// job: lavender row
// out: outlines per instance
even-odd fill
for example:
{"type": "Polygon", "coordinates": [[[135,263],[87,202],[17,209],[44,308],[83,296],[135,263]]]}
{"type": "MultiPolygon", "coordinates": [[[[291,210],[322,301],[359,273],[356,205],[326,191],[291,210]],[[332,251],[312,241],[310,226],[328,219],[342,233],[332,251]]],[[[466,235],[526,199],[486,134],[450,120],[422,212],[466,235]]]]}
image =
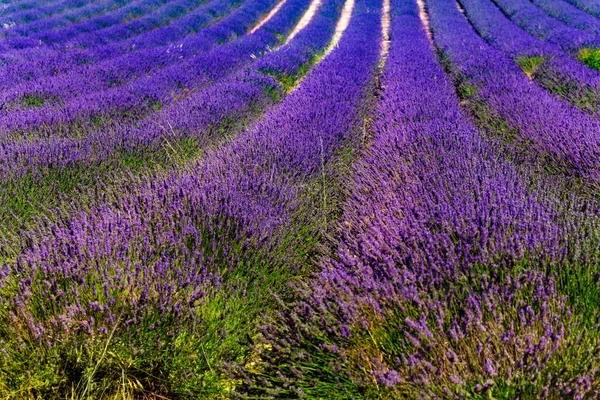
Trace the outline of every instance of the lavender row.
{"type": "Polygon", "coordinates": [[[600,35],[600,20],[594,17],[563,0],[532,0],[532,3],[539,7],[551,16],[559,20],[567,25],[590,33],[596,36],[600,35]]]}
{"type": "MultiPolygon", "coordinates": [[[[69,23],[78,22],[83,19],[90,18],[101,15],[108,12],[115,11],[135,0],[122,0],[118,1],[102,0],[104,1],[88,3],[83,7],[72,9],[47,18],[42,18],[38,20],[32,15],[27,16],[28,20],[34,19],[30,22],[25,24],[19,24],[7,17],[2,24],[6,28],[3,33],[3,36],[15,37],[16,36],[25,36],[32,33],[63,27],[69,23]]],[[[50,50],[38,42],[40,46],[30,47],[23,49],[16,49],[5,50],[11,53],[24,54],[34,52],[40,48],[44,48],[47,52],[50,50]]],[[[32,11],[44,14],[44,8],[37,8],[32,11]]],[[[49,5],[48,9],[54,9],[57,5],[49,5]]],[[[53,48],[53,52],[58,51],[53,48]]],[[[8,59],[14,58],[14,55],[9,58],[8,59]]],[[[65,1],[67,4],[70,0],[65,1]]],[[[31,14],[31,11],[26,12],[31,14]]]]}
{"type": "Polygon", "coordinates": [[[0,9],[1,12],[0,15],[4,16],[5,15],[9,15],[24,10],[28,10],[33,9],[36,7],[42,6],[48,4],[52,4],[59,0],[44,0],[22,1],[12,1],[11,4],[6,4],[6,0],[2,2],[3,6],[0,9]]]}
{"type": "Polygon", "coordinates": [[[592,114],[598,114],[597,104],[600,97],[600,73],[587,67],[564,52],[555,45],[540,40],[531,36],[514,24],[490,1],[461,0],[461,4],[470,22],[482,38],[521,65],[531,77],[535,78],[540,85],[562,97],[566,100],[592,114]]]}
{"type": "MultiPolygon", "coordinates": [[[[244,390],[278,397],[299,396],[310,398],[323,396],[322,382],[330,382],[349,398],[375,392],[385,398],[401,398],[418,393],[418,398],[465,398],[480,392],[495,393],[495,383],[524,387],[540,376],[552,396],[592,394],[589,388],[564,375],[553,381],[546,374],[568,349],[570,313],[551,280],[536,270],[515,271],[523,258],[555,259],[563,253],[554,211],[539,203],[517,170],[497,155],[494,144],[484,140],[462,114],[453,87],[438,64],[413,1],[392,1],[391,46],[382,81],[383,89],[374,124],[375,141],[354,168],[355,175],[334,244],[337,252],[321,261],[322,271],[299,287],[299,298],[271,325],[262,328],[270,351],[261,352],[261,365],[245,372],[253,384],[244,390]]],[[[574,373],[585,379],[596,372],[582,366],[574,373]]]]}
{"type": "Polygon", "coordinates": [[[142,9],[136,9],[129,11],[125,22],[120,23],[99,29],[95,29],[78,34],[71,39],[64,40],[64,31],[60,31],[53,30],[42,35],[42,42],[47,43],[51,46],[59,46],[63,45],[70,48],[92,48],[97,46],[128,39],[169,24],[185,15],[203,5],[207,1],[169,1],[161,5],[157,8],[150,8],[146,3],[142,9]]]}
{"type": "Polygon", "coordinates": [[[89,48],[108,44],[114,42],[128,39],[169,24],[204,5],[207,1],[197,1],[188,0],[186,1],[180,1],[170,2],[143,18],[136,18],[132,21],[124,24],[119,24],[106,29],[97,30],[90,33],[79,35],[73,40],[68,41],[67,46],[89,48]]]}
{"type": "MultiPolygon", "coordinates": [[[[252,55],[259,55],[280,43],[279,35],[284,34],[291,29],[303,10],[301,5],[306,4],[308,0],[301,2],[294,2],[287,5],[258,32],[238,39],[229,44],[218,46],[207,52],[135,81],[130,84],[76,98],[66,104],[25,111],[8,112],[2,120],[2,129],[6,137],[5,144],[11,141],[11,137],[17,139],[31,129],[42,125],[47,127],[44,136],[57,136],[53,126],[62,127],[90,117],[108,115],[125,109],[143,116],[141,109],[152,112],[157,103],[162,107],[172,104],[176,108],[178,97],[173,93],[181,93],[184,88],[183,94],[198,91],[208,83],[237,69],[253,60],[252,55]],[[24,132],[18,135],[10,134],[15,131],[24,132]]],[[[231,25],[237,29],[244,28],[239,18],[231,25]]],[[[138,66],[144,67],[142,60],[138,60],[138,66]]]]}
{"type": "Polygon", "coordinates": [[[493,0],[503,12],[509,16],[517,25],[531,34],[545,41],[556,44],[564,50],[573,52],[578,50],[583,47],[600,47],[600,41],[597,36],[568,26],[560,21],[553,18],[537,7],[528,0],[524,1],[518,0],[493,0]]]}
{"type": "Polygon", "coordinates": [[[599,17],[600,17],[600,6],[598,3],[593,0],[564,0],[567,2],[575,6],[580,9],[585,11],[592,15],[599,17]]]}
{"type": "Polygon", "coordinates": [[[3,42],[2,45],[4,51],[14,48],[20,49],[28,47],[39,46],[40,43],[51,46],[58,45],[83,33],[106,29],[116,25],[124,24],[133,15],[139,14],[141,16],[153,12],[160,7],[168,3],[170,0],[137,0],[132,3],[108,13],[77,23],[72,23],[55,30],[49,29],[44,31],[27,34],[26,36],[7,36],[3,42]]]}
{"type": "Polygon", "coordinates": [[[169,25],[151,31],[129,39],[89,49],[71,49],[67,52],[59,52],[46,46],[26,49],[22,51],[13,51],[2,54],[5,64],[0,70],[0,90],[26,83],[30,83],[48,76],[80,71],[86,69],[88,65],[100,62],[106,62],[113,58],[135,52],[139,50],[163,46],[182,39],[188,35],[196,33],[211,23],[224,16],[240,5],[238,0],[215,0],[169,25]]]}
{"type": "MultiPolygon", "coordinates": [[[[269,101],[269,93],[260,86],[270,87],[263,72],[277,76],[285,74],[293,75],[300,65],[306,65],[316,52],[323,49],[332,31],[335,19],[339,13],[334,2],[323,8],[323,13],[291,42],[277,51],[268,53],[252,65],[249,55],[258,46],[262,48],[277,39],[272,32],[291,30],[293,22],[308,1],[289,1],[267,24],[251,35],[228,46],[221,46],[204,58],[203,68],[207,68],[200,77],[212,77],[214,84],[175,102],[136,124],[126,123],[92,133],[83,139],[78,138],[64,139],[52,137],[42,141],[8,144],[3,146],[3,164],[5,176],[19,174],[46,166],[63,167],[73,163],[97,162],[111,157],[117,149],[138,149],[154,145],[165,137],[169,140],[191,135],[201,138],[206,130],[224,120],[234,120],[249,112],[255,104],[263,104],[269,101]],[[224,74],[232,74],[221,79],[216,78],[224,74]],[[247,58],[238,58],[243,53],[248,54],[247,58]],[[233,73],[245,65],[244,71],[233,73]]],[[[145,88],[150,93],[158,88],[141,83],[139,89],[145,88]]],[[[140,95],[133,93],[129,99],[132,105],[135,100],[140,101],[140,95]]],[[[161,78],[156,82],[165,82],[161,78]]],[[[159,89],[159,95],[165,91],[159,89]]],[[[207,141],[213,139],[207,135],[207,141]]]]}
{"type": "Polygon", "coordinates": [[[59,17],[66,13],[85,8],[89,4],[83,0],[63,0],[56,3],[47,5],[41,5],[31,9],[18,12],[7,15],[1,15],[0,20],[0,26],[5,27],[10,26],[14,28],[18,25],[27,24],[43,19],[53,17],[56,15],[59,17]]]}
{"type": "MultiPolygon", "coordinates": [[[[23,36],[9,35],[3,43],[5,53],[3,57],[12,64],[17,60],[22,60],[26,63],[31,62],[39,63],[41,57],[52,65],[52,59],[74,58],[80,64],[86,62],[82,54],[93,52],[94,48],[99,45],[125,40],[166,25],[202,5],[202,3],[182,0],[176,1],[158,0],[151,2],[140,0],[123,7],[112,7],[114,12],[100,15],[95,18],[77,24],[71,23],[64,27],[57,29],[48,28],[39,32],[25,32],[23,36]],[[73,50],[85,49],[85,51],[77,51],[73,55],[73,50]],[[114,24],[106,21],[113,20],[114,24]]],[[[15,29],[11,29],[6,33],[12,33],[15,29]]]]}
{"type": "Polygon", "coordinates": [[[563,103],[553,95],[532,84],[522,72],[510,59],[491,47],[478,36],[451,0],[438,0],[435,7],[442,7],[447,15],[443,18],[437,16],[432,24],[435,34],[436,45],[447,59],[457,78],[463,82],[463,90],[471,95],[469,99],[476,105],[481,107],[481,116],[493,121],[505,122],[509,128],[504,131],[505,139],[512,144],[521,156],[539,157],[546,161],[549,167],[578,174],[588,179],[594,184],[599,183],[600,129],[600,122],[576,108],[563,103]]]}
{"type": "MultiPolygon", "coordinates": [[[[19,286],[13,297],[2,297],[4,319],[14,321],[21,339],[29,337],[37,342],[36,346],[60,346],[63,339],[80,344],[89,343],[92,336],[106,335],[115,327],[115,336],[128,341],[137,333],[150,337],[165,324],[176,322],[174,341],[177,335],[206,322],[196,310],[214,294],[225,296],[236,288],[226,286],[228,272],[233,273],[256,248],[268,248],[268,241],[278,241],[272,234],[290,223],[290,214],[299,201],[298,195],[307,179],[318,173],[324,160],[328,160],[344,138],[353,130],[369,82],[376,67],[379,35],[379,4],[367,2],[356,6],[351,24],[335,50],[317,66],[296,90],[252,128],[226,147],[208,156],[184,174],[146,180],[137,189],[123,187],[123,198],[55,223],[50,227],[29,233],[28,247],[3,277],[3,283],[15,279],[19,286]]],[[[169,351],[171,343],[164,343],[163,351],[169,351]]]]}
{"type": "Polygon", "coordinates": [[[90,2],[79,2],[76,0],[64,0],[59,3],[51,4],[3,17],[1,20],[3,26],[9,28],[3,33],[7,35],[13,35],[16,33],[24,34],[27,32],[34,32],[52,27],[59,27],[71,22],[77,22],[83,19],[92,17],[115,10],[135,0],[128,0],[110,1],[106,0],[90,2]]]}
{"type": "MultiPolygon", "coordinates": [[[[69,9],[64,12],[49,17],[31,20],[32,16],[28,17],[29,22],[20,24],[8,22],[13,27],[5,33],[10,36],[26,36],[30,34],[46,31],[53,29],[62,28],[70,23],[77,23],[92,18],[96,18],[109,13],[116,12],[123,7],[125,7],[134,2],[136,0],[123,0],[115,1],[103,0],[98,2],[86,3],[84,7],[74,8],[69,9]]],[[[35,9],[36,13],[41,11],[39,9],[35,9]]]]}

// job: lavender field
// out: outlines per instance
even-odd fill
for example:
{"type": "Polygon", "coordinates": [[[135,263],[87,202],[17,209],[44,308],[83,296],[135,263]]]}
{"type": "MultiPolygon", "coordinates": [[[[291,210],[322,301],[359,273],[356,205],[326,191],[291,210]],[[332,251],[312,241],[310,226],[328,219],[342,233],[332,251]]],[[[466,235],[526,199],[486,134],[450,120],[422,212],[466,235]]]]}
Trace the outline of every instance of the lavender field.
{"type": "Polygon", "coordinates": [[[0,399],[600,399],[600,0],[0,0],[0,399]]]}

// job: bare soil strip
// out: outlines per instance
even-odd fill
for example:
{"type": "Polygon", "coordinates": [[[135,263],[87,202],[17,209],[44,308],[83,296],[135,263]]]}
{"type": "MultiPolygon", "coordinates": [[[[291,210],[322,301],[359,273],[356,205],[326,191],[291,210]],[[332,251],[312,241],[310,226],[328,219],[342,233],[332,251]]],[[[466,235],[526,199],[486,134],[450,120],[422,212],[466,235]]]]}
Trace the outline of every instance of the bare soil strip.
{"type": "Polygon", "coordinates": [[[279,10],[287,0],[281,0],[265,17],[258,22],[258,24],[253,27],[248,33],[248,34],[252,34],[258,30],[259,29],[273,17],[279,10]]]}
{"type": "Polygon", "coordinates": [[[300,20],[296,26],[287,38],[286,42],[288,42],[310,23],[316,12],[320,6],[322,2],[321,0],[313,0],[309,7],[300,20]]]}

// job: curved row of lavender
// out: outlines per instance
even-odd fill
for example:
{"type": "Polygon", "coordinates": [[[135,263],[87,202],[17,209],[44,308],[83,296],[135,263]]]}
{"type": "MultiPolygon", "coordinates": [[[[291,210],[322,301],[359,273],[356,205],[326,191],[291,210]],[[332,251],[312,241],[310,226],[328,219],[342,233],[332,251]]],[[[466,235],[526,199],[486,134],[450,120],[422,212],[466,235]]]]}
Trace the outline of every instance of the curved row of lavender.
{"type": "Polygon", "coordinates": [[[122,11],[123,16],[112,16],[114,24],[104,21],[94,22],[90,28],[89,20],[76,30],[73,23],[69,25],[70,29],[58,31],[52,30],[44,34],[28,34],[28,36],[52,47],[70,46],[88,48],[113,42],[125,40],[166,25],[204,4],[204,1],[179,0],[181,1],[171,1],[151,7],[145,2],[143,7],[134,7],[130,10],[122,11]]]}
{"type": "MultiPolygon", "coordinates": [[[[1,54],[6,64],[0,71],[0,79],[3,88],[10,88],[26,82],[31,83],[50,75],[81,71],[99,62],[109,61],[114,58],[122,56],[126,57],[130,53],[135,53],[140,50],[163,46],[168,46],[162,50],[173,52],[179,45],[175,46],[174,43],[180,41],[189,35],[196,33],[240,6],[240,2],[231,0],[227,1],[213,1],[169,25],[151,31],[126,40],[110,43],[106,45],[93,47],[88,49],[70,48],[65,52],[42,46],[19,51],[10,51],[1,54]]],[[[142,58],[145,53],[140,53],[142,58]]]]}
{"type": "Polygon", "coordinates": [[[52,20],[73,16],[75,19],[78,14],[87,12],[90,9],[98,9],[98,12],[116,7],[119,7],[119,3],[110,2],[106,2],[99,4],[89,3],[84,0],[66,0],[50,4],[40,5],[30,9],[11,12],[7,12],[0,13],[0,26],[5,27],[11,26],[16,27],[18,23],[19,26],[32,24],[41,19],[52,20]]]}
{"type": "Polygon", "coordinates": [[[0,9],[0,15],[11,15],[11,14],[23,11],[31,10],[41,6],[48,5],[52,5],[53,1],[49,0],[45,0],[19,1],[10,1],[10,4],[6,4],[9,2],[6,0],[4,0],[0,9]]]}
{"type": "Polygon", "coordinates": [[[469,21],[477,31],[480,36],[493,46],[511,58],[524,69],[527,74],[543,87],[563,98],[577,107],[593,115],[598,115],[598,101],[600,97],[600,72],[588,67],[556,46],[533,37],[510,21],[491,1],[483,1],[461,0],[461,5],[469,21]]]}
{"type": "MultiPolygon", "coordinates": [[[[519,157],[542,159],[548,169],[560,172],[574,173],[588,180],[591,185],[597,185],[600,177],[600,135],[600,121],[573,106],[568,105],[552,94],[532,84],[523,71],[508,58],[485,42],[474,30],[465,17],[457,8],[456,3],[450,0],[439,0],[446,14],[443,29],[437,28],[437,45],[449,67],[461,82],[461,92],[478,110],[478,116],[488,124],[497,127],[501,136],[513,146],[519,157]]],[[[436,25],[431,28],[436,32],[436,25]]]]}
{"type": "MultiPolygon", "coordinates": [[[[3,26],[5,39],[2,47],[5,51],[13,48],[19,50],[44,44],[38,39],[27,37],[29,24],[20,23],[9,19],[3,26]],[[24,35],[17,34],[19,30],[24,30],[24,35]]],[[[104,19],[107,23],[107,28],[115,23],[119,23],[118,19],[111,24],[111,16],[122,16],[124,22],[128,11],[135,11],[138,6],[144,3],[139,0],[135,0],[128,4],[123,4],[123,6],[109,7],[105,14],[102,8],[98,9],[98,14],[92,13],[89,18],[85,18],[80,22],[74,22],[73,25],[80,25],[89,26],[89,30],[98,29],[102,29],[102,24],[96,24],[93,22],[104,19]]],[[[52,34],[52,21],[49,17],[47,20],[48,24],[47,29],[43,29],[38,33],[42,35],[48,33],[52,34]]],[[[76,33],[76,29],[72,29],[68,26],[57,27],[56,32],[67,31],[71,31],[71,33],[76,33]]],[[[149,8],[145,10],[146,12],[151,11],[161,4],[153,2],[155,4],[149,4],[149,8]]],[[[34,24],[30,25],[33,29],[37,25],[45,23],[46,19],[43,17],[34,24]]],[[[35,29],[29,34],[36,35],[35,29]]],[[[144,15],[143,6],[140,10],[144,15]]]]}
{"type": "MultiPolygon", "coordinates": [[[[409,0],[392,1],[391,47],[382,79],[383,90],[375,115],[373,143],[353,168],[354,176],[334,240],[334,253],[320,260],[321,271],[308,281],[296,285],[299,297],[263,328],[264,337],[253,368],[241,367],[239,373],[247,379],[246,392],[285,398],[294,397],[319,398],[333,392],[347,398],[596,398],[600,374],[598,361],[587,357],[587,351],[599,354],[594,329],[581,328],[554,279],[569,258],[565,246],[573,218],[582,217],[558,204],[554,185],[537,186],[533,181],[546,179],[514,165],[501,150],[503,146],[482,137],[462,113],[452,82],[443,72],[421,22],[416,4],[409,0]],[[581,354],[571,355],[572,347],[583,347],[581,354]]],[[[451,1],[432,0],[428,3],[434,39],[443,41],[448,30],[464,37],[453,21],[451,1]]],[[[583,263],[592,253],[580,254],[590,237],[577,239],[570,251],[579,254],[583,263]]]]}
{"type": "Polygon", "coordinates": [[[536,6],[529,0],[524,1],[520,0],[493,0],[515,23],[533,35],[543,40],[556,44],[566,51],[576,51],[585,46],[590,47],[600,47],[600,38],[593,34],[570,27],[558,20],[550,16],[536,6]]]}
{"type": "MultiPolygon", "coordinates": [[[[209,314],[213,307],[224,307],[232,313],[231,303],[246,293],[260,293],[254,284],[267,284],[254,270],[243,271],[245,263],[262,263],[266,271],[279,268],[285,277],[294,273],[286,263],[287,256],[276,253],[285,237],[273,234],[293,230],[294,215],[305,202],[304,193],[309,182],[323,172],[324,165],[361,124],[360,114],[378,61],[380,27],[380,4],[356,4],[351,24],[339,43],[282,102],[236,139],[206,156],[183,172],[150,176],[129,187],[118,188],[114,198],[87,211],[60,216],[56,222],[28,233],[21,255],[3,269],[2,300],[7,311],[2,317],[16,342],[3,356],[25,360],[30,356],[22,353],[31,343],[41,353],[62,352],[81,347],[112,343],[109,354],[126,350],[131,356],[143,352],[153,361],[166,351],[172,358],[157,369],[155,364],[139,365],[126,372],[132,376],[160,381],[169,378],[169,391],[187,396],[191,393],[207,393],[206,383],[209,379],[215,355],[229,357],[225,352],[231,344],[225,339],[237,326],[219,328],[217,348],[202,348],[213,333],[210,329],[221,320],[209,314]],[[207,359],[200,361],[193,357],[202,351],[207,359]],[[183,357],[188,360],[183,369],[178,363],[183,357]]],[[[316,55],[327,41],[315,31],[332,34],[335,17],[342,6],[341,2],[325,1],[311,24],[278,51],[270,53],[260,60],[259,68],[273,74],[280,68],[288,74],[305,66],[310,54],[316,55]],[[293,67],[292,54],[298,64],[293,67]]],[[[268,289],[285,282],[279,282],[263,288],[267,297],[268,289]]],[[[217,381],[224,386],[229,380],[224,376],[217,381]]],[[[23,368],[36,368],[30,362],[23,368]]],[[[237,312],[241,319],[247,311],[237,312]]],[[[245,317],[244,324],[253,323],[245,317]]]]}
{"type": "Polygon", "coordinates": [[[579,8],[580,9],[585,11],[595,16],[600,16],[600,5],[596,2],[593,0],[564,0],[567,2],[579,8]]]}
{"type": "Polygon", "coordinates": [[[570,26],[596,35],[600,34],[600,20],[570,4],[565,0],[532,0],[532,3],[539,7],[551,16],[570,26]]]}
{"type": "Polygon", "coordinates": [[[64,31],[58,32],[54,30],[44,34],[29,34],[27,35],[53,47],[67,46],[90,47],[127,39],[170,23],[171,19],[176,19],[200,6],[205,2],[189,1],[172,1],[158,4],[154,7],[149,7],[146,1],[143,6],[124,11],[122,17],[112,16],[113,21],[96,21],[92,27],[86,25],[75,30],[74,24],[70,24],[68,33],[64,31]]]}
{"type": "Polygon", "coordinates": [[[85,35],[96,30],[105,30],[109,32],[115,29],[122,31],[130,25],[137,25],[137,21],[127,22],[136,17],[143,17],[147,14],[151,14],[170,2],[170,0],[155,0],[151,1],[137,0],[111,12],[105,13],[100,12],[100,15],[89,18],[81,22],[75,22],[56,29],[51,25],[37,32],[33,31],[24,30],[23,34],[16,33],[16,23],[14,27],[9,21],[9,29],[6,29],[3,46],[5,51],[11,48],[16,48],[20,49],[41,44],[46,44],[52,46],[57,46],[70,39],[78,35],[85,35]]]}

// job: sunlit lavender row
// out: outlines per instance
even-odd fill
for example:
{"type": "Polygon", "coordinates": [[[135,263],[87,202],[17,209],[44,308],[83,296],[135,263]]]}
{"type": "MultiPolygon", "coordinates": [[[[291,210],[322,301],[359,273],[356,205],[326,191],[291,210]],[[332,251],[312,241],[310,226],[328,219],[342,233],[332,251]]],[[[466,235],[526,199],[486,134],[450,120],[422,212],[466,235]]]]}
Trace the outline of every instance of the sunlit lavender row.
{"type": "Polygon", "coordinates": [[[600,5],[591,0],[0,0],[0,399],[600,399],[600,5]]]}

